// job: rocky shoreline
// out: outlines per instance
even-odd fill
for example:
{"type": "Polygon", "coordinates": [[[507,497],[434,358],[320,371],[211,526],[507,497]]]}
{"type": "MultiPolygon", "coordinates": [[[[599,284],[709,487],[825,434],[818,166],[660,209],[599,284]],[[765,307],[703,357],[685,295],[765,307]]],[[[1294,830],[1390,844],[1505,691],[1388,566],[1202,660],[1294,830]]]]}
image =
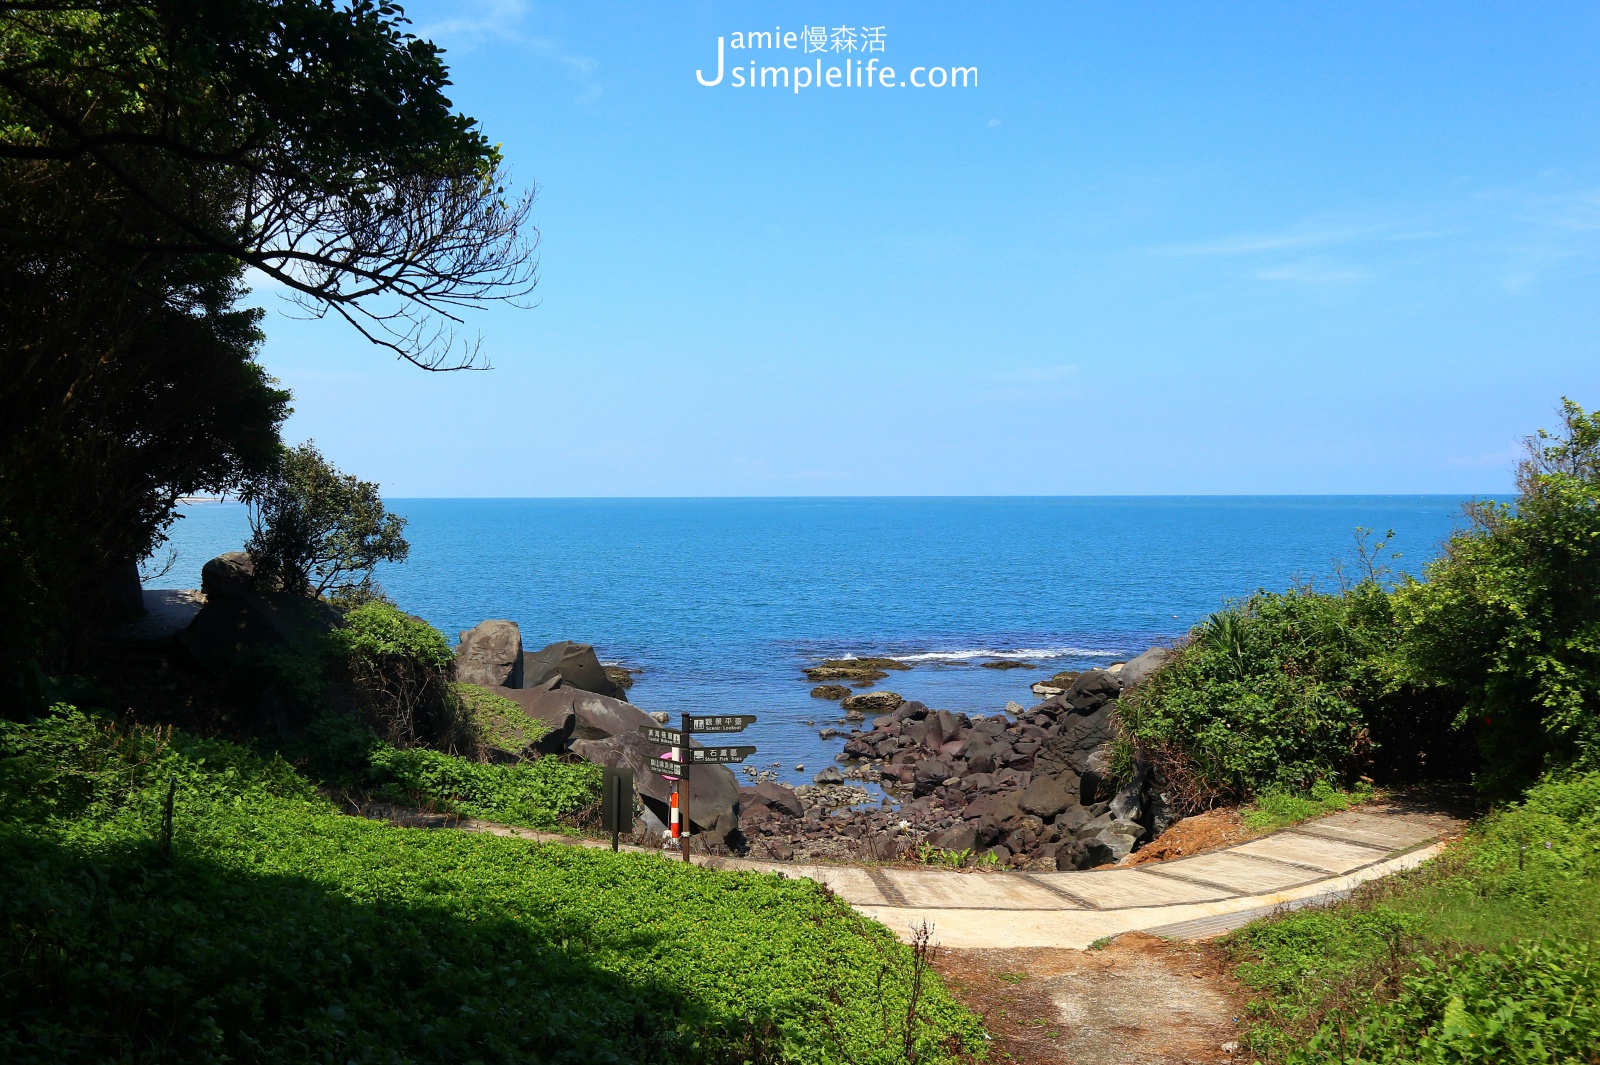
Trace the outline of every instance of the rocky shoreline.
{"type": "MultiPolygon", "coordinates": [[[[1012,702],[1003,713],[977,717],[935,709],[887,690],[851,691],[840,680],[864,689],[908,666],[893,659],[833,659],[802,670],[809,681],[833,681],[811,691],[818,698],[839,699],[847,731],[824,726],[819,737],[844,740],[839,767],[825,768],[810,785],[792,789],[751,768],[743,788],[725,766],[705,767],[695,773],[690,808],[697,846],[713,852],[802,861],[925,861],[1004,868],[1081,869],[1120,861],[1175,821],[1177,810],[1151,767],[1136,764],[1125,781],[1112,771],[1116,699],[1159,667],[1170,651],[1153,648],[1126,663],[1076,674],[1058,674],[1034,688],[1051,694],[1029,709],[1012,702]],[[882,802],[870,802],[869,782],[885,790],[882,802]]],[[[458,675],[509,697],[530,714],[548,721],[565,752],[595,763],[633,769],[646,833],[663,827],[670,787],[644,767],[660,748],[641,737],[638,727],[661,719],[628,703],[587,644],[559,643],[537,652],[523,650],[516,624],[495,619],[460,634],[458,675]]]]}
{"type": "Polygon", "coordinates": [[[981,717],[936,710],[884,690],[849,697],[844,706],[861,699],[889,709],[866,728],[851,728],[839,759],[847,768],[823,770],[817,781],[875,780],[903,800],[898,808],[842,805],[832,808],[768,780],[741,790],[741,829],[751,852],[779,859],[925,860],[1019,868],[1081,869],[1119,861],[1178,819],[1174,804],[1149,766],[1135,764],[1129,780],[1117,781],[1111,766],[1115,735],[1114,706],[1123,691],[1142,682],[1171,652],[1153,648],[1124,665],[1076,674],[1069,686],[1028,709],[1011,703],[1007,713],[981,717]]]}
{"type": "MultiPolygon", "coordinates": [[[[1130,662],[1080,673],[1059,673],[1032,686],[1043,701],[981,717],[935,709],[874,685],[910,665],[892,658],[833,659],[803,669],[815,697],[840,701],[841,721],[818,731],[822,740],[843,740],[839,763],[815,775],[813,784],[791,789],[750,767],[744,787],[728,766],[703,766],[694,773],[690,810],[698,850],[805,861],[926,861],[994,867],[1078,869],[1119,861],[1174,822],[1177,813],[1156,772],[1137,763],[1119,779],[1112,768],[1117,698],[1160,666],[1170,651],[1154,647],[1130,662]],[[883,799],[874,804],[868,785],[882,789],[883,799]]],[[[641,735],[641,727],[661,723],[668,715],[648,713],[623,698],[637,670],[601,664],[592,646],[564,640],[535,650],[523,647],[520,628],[510,620],[491,619],[458,634],[455,679],[500,695],[550,728],[524,751],[492,751],[496,760],[520,761],[550,754],[633,770],[643,833],[665,831],[671,785],[644,767],[662,748],[641,735]]],[[[291,626],[276,598],[253,590],[243,576],[249,558],[235,553],[214,559],[204,568],[203,605],[176,638],[198,665],[221,670],[239,641],[288,643],[310,624],[296,613],[291,626]]],[[[336,623],[329,607],[313,619],[319,632],[336,623]]]]}

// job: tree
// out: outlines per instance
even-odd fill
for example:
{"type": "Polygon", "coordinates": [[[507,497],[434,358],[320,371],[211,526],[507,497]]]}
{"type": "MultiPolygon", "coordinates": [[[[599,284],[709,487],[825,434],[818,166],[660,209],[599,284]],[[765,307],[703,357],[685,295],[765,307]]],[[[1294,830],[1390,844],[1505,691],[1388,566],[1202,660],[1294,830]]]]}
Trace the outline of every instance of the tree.
{"type": "Polygon", "coordinates": [[[247,485],[241,496],[249,506],[252,533],[246,547],[253,560],[258,581],[264,579],[287,591],[315,596],[370,588],[372,573],[378,562],[401,562],[409,555],[409,545],[402,535],[406,520],[385,510],[376,485],[343,473],[329,464],[311,440],[296,447],[285,449],[270,470],[247,485]]]}
{"type": "Polygon", "coordinates": [[[501,153],[442,93],[449,81],[438,47],[404,32],[404,12],[383,0],[33,0],[0,2],[0,156],[16,176],[88,174],[100,197],[135,209],[123,225],[84,226],[72,211],[12,216],[0,228],[0,240],[17,248],[85,256],[114,272],[130,259],[218,255],[256,269],[296,294],[312,313],[341,315],[370,340],[429,370],[472,364],[475,348],[450,361],[461,310],[491,300],[519,300],[534,287],[533,241],[523,235],[532,192],[509,198],[501,153]]]}
{"type": "Polygon", "coordinates": [[[157,545],[181,495],[233,490],[271,463],[289,398],[256,362],[260,313],[239,306],[248,269],[276,280],[312,314],[339,314],[377,344],[429,370],[476,365],[476,348],[455,336],[463,308],[526,295],[534,283],[529,195],[509,196],[500,152],[443,94],[450,81],[437,48],[406,33],[400,8],[368,0],[0,0],[0,325],[0,685],[31,655],[72,665],[64,618],[90,618],[93,586],[108,567],[129,563],[157,545]]]}
{"type": "Polygon", "coordinates": [[[1600,414],[1563,399],[1560,430],[1530,436],[1516,477],[1519,495],[1514,507],[1483,500],[1465,508],[1470,526],[1450,539],[1441,558],[1428,566],[1426,583],[1413,581],[1397,590],[1397,608],[1406,625],[1406,655],[1422,679],[1454,689],[1467,700],[1462,723],[1475,718],[1486,765],[1479,784],[1493,796],[1516,794],[1542,772],[1564,764],[1600,765],[1600,414]]]}

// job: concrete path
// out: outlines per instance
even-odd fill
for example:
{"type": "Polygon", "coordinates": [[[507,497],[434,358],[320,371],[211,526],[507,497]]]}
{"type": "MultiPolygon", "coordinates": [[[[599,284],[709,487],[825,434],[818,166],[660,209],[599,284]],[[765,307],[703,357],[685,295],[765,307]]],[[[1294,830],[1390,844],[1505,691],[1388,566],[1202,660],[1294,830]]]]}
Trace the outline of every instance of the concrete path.
{"type": "MultiPolygon", "coordinates": [[[[1093,871],[988,873],[881,866],[812,865],[695,856],[696,863],[715,868],[752,870],[807,877],[828,886],[853,906],[907,939],[924,922],[932,927],[937,943],[956,948],[1050,947],[1083,949],[1099,938],[1139,930],[1176,939],[1199,939],[1217,935],[1272,911],[1346,896],[1360,882],[1417,866],[1442,849],[1441,838],[1459,831],[1463,822],[1441,814],[1400,807],[1375,805],[1326,816],[1237,845],[1165,862],[1093,871]]],[[[461,828],[533,837],[535,833],[467,821],[461,828]]]]}

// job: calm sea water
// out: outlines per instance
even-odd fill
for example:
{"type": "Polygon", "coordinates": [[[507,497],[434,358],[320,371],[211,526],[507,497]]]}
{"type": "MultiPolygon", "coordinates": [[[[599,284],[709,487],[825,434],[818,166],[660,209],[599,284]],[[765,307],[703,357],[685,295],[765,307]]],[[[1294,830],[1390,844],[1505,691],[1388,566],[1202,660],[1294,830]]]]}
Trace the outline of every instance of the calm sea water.
{"type": "MultiPolygon", "coordinates": [[[[1352,558],[1354,528],[1393,529],[1399,568],[1417,573],[1455,526],[1461,497],[1307,497],[812,499],[431,499],[391,500],[389,506],[409,519],[410,561],[380,570],[379,580],[400,604],[452,636],[490,616],[518,621],[529,648],[564,638],[594,643],[603,659],[644,669],[629,697],[647,710],[757,713],[761,720],[745,735],[761,749],[753,763],[781,766],[780,778],[798,782],[831,763],[839,742],[818,740],[816,729],[839,718],[837,704],[812,698],[800,668],[826,656],[895,655],[915,665],[880,685],[939,708],[987,714],[1032,698],[1028,685],[1056,671],[1109,663],[1181,634],[1230,599],[1311,578],[1330,585],[1335,560],[1352,558]],[[1027,662],[1033,669],[993,670],[980,664],[1004,658],[1027,662]]],[[[227,503],[187,505],[171,536],[179,563],[153,586],[196,587],[204,560],[242,545],[247,529],[243,507],[227,503]]]]}

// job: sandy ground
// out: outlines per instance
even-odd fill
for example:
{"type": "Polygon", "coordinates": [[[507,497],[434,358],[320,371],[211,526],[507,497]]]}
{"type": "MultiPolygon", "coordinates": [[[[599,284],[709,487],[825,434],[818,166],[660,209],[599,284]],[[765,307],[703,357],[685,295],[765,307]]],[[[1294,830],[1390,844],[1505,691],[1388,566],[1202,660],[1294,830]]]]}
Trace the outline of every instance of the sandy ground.
{"type": "Polygon", "coordinates": [[[1082,951],[1038,949],[938,951],[934,964],[960,999],[982,1015],[995,1040],[993,1061],[1037,1065],[1196,1065],[1237,1061],[1237,1020],[1243,999],[1214,949],[1203,945],[1178,943],[1131,932],[1101,949],[1082,951]]]}

